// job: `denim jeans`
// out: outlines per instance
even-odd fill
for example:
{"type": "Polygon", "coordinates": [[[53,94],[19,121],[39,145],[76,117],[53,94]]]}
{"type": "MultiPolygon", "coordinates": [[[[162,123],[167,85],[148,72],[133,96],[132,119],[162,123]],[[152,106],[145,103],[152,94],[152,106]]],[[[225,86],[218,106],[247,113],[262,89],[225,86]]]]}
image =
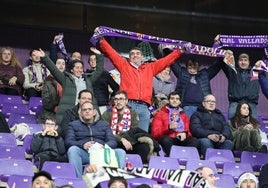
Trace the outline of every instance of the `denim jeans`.
{"type": "MultiPolygon", "coordinates": [[[[237,107],[239,103],[237,102],[231,102],[229,105],[228,117],[229,119],[233,117],[234,117],[236,110],[237,107]]],[[[252,116],[256,119],[258,119],[257,106],[255,103],[248,103],[250,107],[252,112],[252,116]]]]}
{"type": "Polygon", "coordinates": [[[196,113],[197,107],[198,106],[185,106],[184,105],[183,110],[186,115],[188,115],[188,116],[190,119],[192,115],[195,111],[196,113]]]}
{"type": "Polygon", "coordinates": [[[216,143],[207,138],[199,138],[198,141],[199,139],[200,153],[201,155],[205,156],[205,155],[207,148],[224,149],[232,150],[233,145],[231,140],[226,139],[223,143],[216,143]]]}
{"type": "MultiPolygon", "coordinates": [[[[75,167],[76,174],[78,178],[81,178],[83,173],[83,165],[85,165],[89,164],[89,153],[85,150],[77,146],[72,146],[68,149],[67,154],[69,162],[70,163],[75,167]]],[[[118,155],[119,159],[119,167],[122,168],[126,165],[125,164],[126,153],[123,149],[117,148],[115,150],[118,155]]]]}
{"type": "Polygon", "coordinates": [[[130,106],[132,110],[136,111],[138,113],[139,119],[139,127],[145,131],[147,132],[149,131],[150,117],[150,112],[147,105],[143,104],[140,104],[130,101],[128,102],[128,106],[130,106]]]}

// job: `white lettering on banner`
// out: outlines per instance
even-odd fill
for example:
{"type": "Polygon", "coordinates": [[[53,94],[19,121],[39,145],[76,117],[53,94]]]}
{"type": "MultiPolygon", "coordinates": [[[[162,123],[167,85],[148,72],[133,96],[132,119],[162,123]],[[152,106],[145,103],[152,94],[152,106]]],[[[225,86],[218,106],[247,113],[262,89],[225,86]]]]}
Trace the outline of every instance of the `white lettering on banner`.
{"type": "Polygon", "coordinates": [[[230,43],[234,44],[236,42],[231,38],[223,38],[219,40],[223,43],[230,43]]]}
{"type": "Polygon", "coordinates": [[[238,42],[244,44],[251,44],[260,43],[258,44],[263,43],[267,43],[267,40],[263,39],[238,39],[238,42]]]}
{"type": "Polygon", "coordinates": [[[199,173],[194,172],[190,172],[188,177],[186,181],[184,186],[187,187],[201,188],[205,188],[206,187],[206,183],[205,181],[199,173]]]}

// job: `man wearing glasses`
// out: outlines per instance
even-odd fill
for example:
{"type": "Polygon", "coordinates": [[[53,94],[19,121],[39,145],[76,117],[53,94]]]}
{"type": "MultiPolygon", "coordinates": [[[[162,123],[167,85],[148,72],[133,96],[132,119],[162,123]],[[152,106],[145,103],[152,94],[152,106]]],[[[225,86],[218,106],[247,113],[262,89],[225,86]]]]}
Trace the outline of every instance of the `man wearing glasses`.
{"type": "Polygon", "coordinates": [[[200,150],[200,154],[205,158],[205,153],[207,148],[226,149],[232,150],[232,142],[230,139],[232,134],[228,125],[223,115],[220,110],[216,109],[216,97],[211,94],[205,96],[202,103],[202,107],[198,107],[197,111],[192,115],[190,122],[190,128],[191,132],[194,137],[198,138],[199,142],[200,150]]]}

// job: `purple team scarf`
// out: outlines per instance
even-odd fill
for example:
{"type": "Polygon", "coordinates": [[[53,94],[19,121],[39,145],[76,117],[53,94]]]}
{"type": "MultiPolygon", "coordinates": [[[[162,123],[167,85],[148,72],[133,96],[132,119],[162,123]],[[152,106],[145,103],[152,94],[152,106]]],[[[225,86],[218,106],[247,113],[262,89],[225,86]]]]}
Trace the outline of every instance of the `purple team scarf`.
{"type": "Polygon", "coordinates": [[[61,32],[60,37],[57,41],[56,39],[56,44],[57,44],[62,54],[64,55],[65,59],[68,59],[68,54],[66,50],[65,46],[63,42],[64,34],[62,33],[61,32]]]}

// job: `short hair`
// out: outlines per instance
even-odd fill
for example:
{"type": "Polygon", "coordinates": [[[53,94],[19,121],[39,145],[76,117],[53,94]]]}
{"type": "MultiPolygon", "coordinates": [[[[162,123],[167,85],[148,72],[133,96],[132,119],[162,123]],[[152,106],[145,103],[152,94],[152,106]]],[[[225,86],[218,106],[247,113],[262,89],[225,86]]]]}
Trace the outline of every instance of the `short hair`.
{"type": "Polygon", "coordinates": [[[170,93],[169,92],[168,99],[168,101],[171,97],[172,96],[177,95],[181,96],[180,95],[178,91],[174,91],[170,93]]]}
{"type": "Polygon", "coordinates": [[[117,182],[122,182],[125,186],[125,188],[129,187],[128,186],[128,184],[125,178],[121,177],[114,177],[110,179],[108,183],[108,187],[110,188],[110,187],[114,182],[119,181],[117,182]]]}
{"type": "Polygon", "coordinates": [[[132,49],[131,47],[131,51],[130,49],[129,53],[133,50],[137,50],[141,52],[142,56],[143,54],[143,53],[141,49],[142,48],[137,47],[133,47],[132,49]]]}
{"type": "Polygon", "coordinates": [[[90,90],[86,89],[83,89],[85,90],[81,90],[78,95],[78,100],[79,98],[80,100],[82,93],[90,93],[93,98],[93,94],[90,90]]]}
{"type": "Polygon", "coordinates": [[[249,60],[249,55],[245,53],[241,53],[238,58],[239,61],[241,58],[245,58],[249,60]]]}
{"type": "Polygon", "coordinates": [[[126,98],[128,98],[127,92],[123,90],[118,90],[114,95],[114,96],[117,95],[121,94],[125,95],[126,98]]]}
{"type": "Polygon", "coordinates": [[[192,58],[188,59],[188,61],[186,63],[186,67],[191,63],[199,65],[199,62],[193,58],[192,58]]]}
{"type": "Polygon", "coordinates": [[[56,123],[57,121],[55,115],[47,115],[45,118],[44,124],[47,120],[50,120],[56,123]]]}
{"type": "Polygon", "coordinates": [[[71,60],[69,63],[68,70],[69,68],[69,71],[73,69],[76,63],[81,63],[83,66],[84,68],[84,64],[82,60],[74,59],[76,60],[71,60]]]}
{"type": "Polygon", "coordinates": [[[83,106],[87,103],[91,104],[93,107],[93,109],[95,109],[93,103],[89,101],[84,101],[86,102],[82,103],[80,108],[81,110],[83,106]]]}

